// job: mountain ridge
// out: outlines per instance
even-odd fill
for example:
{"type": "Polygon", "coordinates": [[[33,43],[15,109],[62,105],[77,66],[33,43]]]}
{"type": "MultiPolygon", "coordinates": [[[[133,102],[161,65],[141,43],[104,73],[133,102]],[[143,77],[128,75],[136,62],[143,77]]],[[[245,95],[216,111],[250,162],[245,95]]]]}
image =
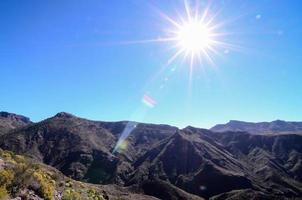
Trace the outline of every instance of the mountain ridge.
{"type": "Polygon", "coordinates": [[[294,121],[275,120],[270,122],[247,122],[236,120],[230,120],[228,123],[224,124],[218,124],[209,129],[216,132],[237,131],[239,131],[248,132],[252,134],[273,134],[296,133],[302,133],[302,122],[294,121]]]}
{"type": "Polygon", "coordinates": [[[0,137],[0,148],[13,151],[19,154],[27,155],[39,161],[56,168],[67,176],[77,180],[97,184],[114,184],[131,187],[135,185],[146,194],[159,198],[176,199],[196,197],[187,195],[195,195],[206,199],[226,197],[244,196],[244,190],[251,196],[272,199],[282,197],[287,198],[302,196],[302,136],[294,133],[286,134],[254,134],[236,131],[218,132],[189,126],[183,129],[167,125],[157,124],[138,123],[115,153],[113,153],[117,143],[130,121],[110,122],[94,121],[80,118],[68,113],[60,112],[54,116],[37,123],[27,124],[17,129],[12,129],[0,137]],[[165,191],[170,191],[168,198],[164,195],[165,191]],[[177,189],[187,192],[183,193],[177,189]]]}

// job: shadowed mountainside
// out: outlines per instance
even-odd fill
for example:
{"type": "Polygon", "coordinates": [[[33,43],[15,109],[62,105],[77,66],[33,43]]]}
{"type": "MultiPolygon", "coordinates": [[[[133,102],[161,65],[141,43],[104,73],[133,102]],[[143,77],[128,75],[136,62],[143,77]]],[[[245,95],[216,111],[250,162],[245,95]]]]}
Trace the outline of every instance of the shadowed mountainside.
{"type": "Polygon", "coordinates": [[[81,181],[100,184],[117,184],[121,186],[136,187],[146,194],[162,199],[198,199],[197,196],[216,199],[242,197],[251,197],[269,199],[297,197],[302,196],[302,136],[293,133],[278,135],[257,135],[244,132],[227,132],[223,133],[191,127],[180,129],[170,126],[138,123],[121,147],[113,154],[113,150],[120,136],[129,122],[125,121],[119,122],[101,122],[82,119],[67,113],[59,113],[53,117],[37,123],[30,123],[22,128],[12,129],[0,137],[0,148],[8,149],[20,154],[25,154],[56,168],[66,175],[81,181]]]}
{"type": "MultiPolygon", "coordinates": [[[[119,199],[128,200],[158,200],[158,198],[142,194],[144,192],[130,187],[128,188],[115,185],[96,185],[73,180],[65,176],[59,171],[48,165],[36,161],[25,156],[18,155],[10,151],[0,149],[0,199],[3,200],[11,199],[18,200],[76,200],[121,200],[119,199]]],[[[183,190],[182,193],[186,193],[183,190]]]]}

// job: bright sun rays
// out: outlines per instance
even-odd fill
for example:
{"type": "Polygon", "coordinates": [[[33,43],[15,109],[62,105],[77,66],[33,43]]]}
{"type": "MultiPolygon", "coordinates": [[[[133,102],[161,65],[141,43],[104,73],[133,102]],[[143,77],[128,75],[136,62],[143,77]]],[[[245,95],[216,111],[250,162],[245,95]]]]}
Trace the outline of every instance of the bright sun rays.
{"type": "Polygon", "coordinates": [[[202,65],[201,64],[206,62],[212,65],[216,65],[215,64],[212,58],[214,54],[219,54],[218,48],[230,49],[233,46],[222,41],[221,42],[221,38],[225,33],[219,32],[219,28],[225,23],[215,23],[215,18],[218,14],[210,15],[209,6],[204,9],[200,9],[198,5],[192,8],[189,5],[187,1],[184,1],[184,5],[186,13],[185,16],[182,16],[178,19],[174,19],[162,13],[161,14],[164,18],[169,21],[172,25],[169,31],[170,36],[164,39],[159,39],[162,41],[167,41],[175,43],[173,45],[175,52],[168,61],[168,65],[180,57],[186,60],[189,64],[190,76],[191,78],[193,71],[193,66],[196,64],[202,65]]]}
{"type": "Polygon", "coordinates": [[[126,42],[126,44],[145,43],[151,43],[155,42],[160,43],[166,43],[173,48],[174,52],[168,60],[166,66],[167,66],[180,58],[184,60],[188,64],[191,78],[194,65],[198,65],[204,67],[207,63],[214,67],[215,65],[213,58],[216,55],[222,55],[223,52],[228,52],[232,49],[238,49],[238,47],[223,41],[223,36],[230,34],[220,31],[221,27],[225,25],[227,21],[219,22],[219,24],[216,20],[218,13],[211,13],[208,5],[202,8],[197,3],[193,6],[189,5],[188,1],[184,0],[184,13],[182,16],[174,17],[170,17],[166,14],[159,11],[164,20],[168,21],[171,26],[167,28],[166,36],[155,39],[152,39],[126,42]]]}
{"type": "Polygon", "coordinates": [[[185,59],[189,58],[191,69],[194,62],[197,57],[199,62],[203,59],[207,59],[210,63],[214,63],[209,53],[215,53],[215,47],[218,43],[218,41],[215,41],[215,37],[214,37],[216,33],[214,27],[211,23],[212,19],[208,19],[208,10],[205,10],[201,16],[196,8],[193,14],[186,1],[185,0],[186,18],[181,18],[179,22],[170,18],[167,16],[164,17],[171,22],[174,28],[170,31],[172,36],[169,38],[175,42],[174,46],[177,52],[169,60],[170,63],[179,57],[179,56],[183,56],[185,59]]]}
{"type": "Polygon", "coordinates": [[[205,12],[202,17],[197,14],[199,13],[195,13],[193,18],[189,8],[187,8],[187,19],[179,23],[170,19],[175,27],[176,28],[170,32],[175,36],[171,37],[175,40],[176,53],[169,59],[169,63],[173,62],[176,59],[180,56],[182,56],[187,60],[189,60],[190,66],[190,77],[192,76],[194,63],[196,63],[196,57],[200,64],[204,58],[212,64],[214,63],[211,57],[211,53],[215,52],[214,47],[215,49],[215,37],[214,39],[215,30],[211,29],[210,22],[205,21],[207,16],[205,12]]]}
{"type": "MultiPolygon", "coordinates": [[[[195,7],[191,8],[186,0],[184,0],[184,6],[185,14],[177,18],[177,17],[172,18],[168,16],[163,12],[159,12],[161,16],[165,20],[170,24],[164,37],[162,37],[155,39],[150,39],[144,40],[123,42],[123,44],[161,43],[166,43],[167,47],[171,46],[173,51],[170,58],[168,58],[167,62],[162,69],[170,65],[177,60],[181,59],[189,69],[189,92],[191,89],[191,84],[194,66],[197,65],[203,67],[207,64],[215,65],[213,59],[214,55],[218,55],[222,52],[229,52],[230,49],[236,49],[235,45],[230,44],[223,41],[223,36],[228,34],[219,31],[221,26],[225,25],[225,22],[216,23],[217,12],[213,15],[210,14],[209,7],[202,9],[197,5],[195,7]]],[[[113,153],[121,151],[125,149],[127,145],[126,139],[132,131],[136,128],[136,123],[134,126],[129,122],[126,127],[114,149],[113,153]]],[[[153,108],[157,102],[149,95],[145,94],[143,97],[142,102],[149,108],[153,108]]],[[[168,80],[167,76],[164,81],[168,80]]]]}

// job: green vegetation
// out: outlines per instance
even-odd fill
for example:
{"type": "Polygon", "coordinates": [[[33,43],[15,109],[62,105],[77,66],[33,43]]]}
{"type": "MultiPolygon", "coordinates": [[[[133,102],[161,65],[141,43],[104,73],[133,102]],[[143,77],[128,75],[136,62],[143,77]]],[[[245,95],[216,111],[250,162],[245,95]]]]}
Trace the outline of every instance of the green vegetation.
{"type": "Polygon", "coordinates": [[[55,182],[56,181],[52,180],[51,176],[40,169],[33,173],[33,177],[36,179],[40,186],[39,191],[38,191],[43,198],[47,200],[49,200],[53,199],[55,186],[55,182]]]}
{"type": "Polygon", "coordinates": [[[63,200],[81,200],[82,198],[81,199],[81,194],[77,192],[72,189],[66,189],[63,194],[62,199],[63,200]]]}
{"type": "Polygon", "coordinates": [[[10,170],[6,170],[4,169],[0,171],[0,184],[1,186],[5,186],[10,185],[14,177],[14,173],[10,170]]]}
{"type": "Polygon", "coordinates": [[[8,193],[5,187],[1,186],[3,187],[0,187],[0,200],[2,200],[7,199],[8,195],[8,193]]]}
{"type": "Polygon", "coordinates": [[[104,200],[103,196],[100,194],[94,189],[89,189],[87,192],[89,199],[94,200],[104,200]]]}
{"type": "Polygon", "coordinates": [[[0,155],[4,160],[6,164],[5,166],[0,172],[1,198],[5,198],[2,196],[9,196],[9,194],[13,195],[18,193],[20,190],[25,188],[29,185],[29,181],[31,176],[35,169],[34,165],[30,162],[26,160],[23,156],[17,155],[16,155],[12,152],[8,151],[4,151],[0,150],[0,155]]]}
{"type": "MultiPolygon", "coordinates": [[[[12,152],[8,151],[4,151],[0,149],[0,156],[4,161],[5,165],[0,168],[0,200],[3,200],[21,195],[22,191],[30,190],[34,192],[34,194],[39,196],[46,200],[53,200],[55,193],[62,194],[62,199],[65,200],[105,200],[101,194],[98,190],[91,186],[73,180],[65,177],[53,169],[46,168],[45,166],[41,165],[30,159],[20,155],[16,155],[12,152]]],[[[26,199],[30,199],[30,197],[23,197],[26,199]]]]}
{"type": "Polygon", "coordinates": [[[1,170],[0,173],[0,199],[4,199],[7,198],[8,194],[7,188],[11,183],[14,177],[14,175],[12,171],[10,170],[1,170]]]}

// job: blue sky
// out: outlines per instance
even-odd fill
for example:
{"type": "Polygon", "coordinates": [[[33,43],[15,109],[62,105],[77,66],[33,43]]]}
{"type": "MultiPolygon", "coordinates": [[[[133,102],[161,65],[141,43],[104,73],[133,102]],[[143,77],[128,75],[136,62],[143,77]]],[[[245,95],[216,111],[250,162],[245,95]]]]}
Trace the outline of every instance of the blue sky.
{"type": "MultiPolygon", "coordinates": [[[[230,34],[221,37],[222,40],[240,47],[239,49],[217,47],[218,54],[211,55],[215,65],[209,63],[195,64],[190,84],[188,62],[178,59],[162,70],[165,64],[175,51],[171,42],[130,44],[125,42],[163,37],[172,25],[159,14],[159,10],[176,20],[185,15],[183,1],[167,0],[168,1],[154,0],[150,1],[120,0],[51,0],[47,1],[31,0],[25,1],[9,0],[0,2],[0,95],[0,110],[23,114],[36,121],[49,117],[61,111],[66,111],[85,118],[108,121],[133,120],[145,122],[170,124],[182,127],[189,125],[208,128],[218,123],[224,123],[232,119],[248,121],[271,121],[277,119],[296,121],[302,120],[302,37],[302,2],[297,0],[236,0],[212,1],[210,12],[218,14],[213,23],[228,22],[218,31],[230,34]],[[152,108],[141,101],[146,94],[157,103],[152,108]]],[[[208,1],[200,1],[201,9],[208,5],[208,1]]]]}

